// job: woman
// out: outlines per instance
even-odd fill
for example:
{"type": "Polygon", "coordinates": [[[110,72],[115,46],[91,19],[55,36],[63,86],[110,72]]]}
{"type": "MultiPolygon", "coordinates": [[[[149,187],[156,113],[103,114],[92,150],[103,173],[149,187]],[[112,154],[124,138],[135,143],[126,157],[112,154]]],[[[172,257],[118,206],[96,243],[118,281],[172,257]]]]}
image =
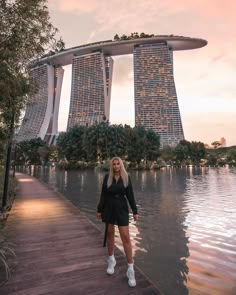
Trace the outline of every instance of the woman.
{"type": "Polygon", "coordinates": [[[126,171],[122,160],[118,157],[114,157],[111,161],[109,174],[105,175],[103,182],[100,200],[97,209],[97,218],[100,219],[107,224],[107,238],[108,256],[109,254],[108,263],[107,274],[113,274],[116,263],[114,255],[114,225],[118,225],[120,235],[125,252],[128,265],[127,275],[128,279],[128,283],[130,287],[135,287],[136,283],[134,269],[132,254],[132,247],[129,232],[129,211],[127,201],[127,199],[131,208],[132,208],[134,220],[138,220],[138,214],[133,192],[131,181],[126,171]]]}

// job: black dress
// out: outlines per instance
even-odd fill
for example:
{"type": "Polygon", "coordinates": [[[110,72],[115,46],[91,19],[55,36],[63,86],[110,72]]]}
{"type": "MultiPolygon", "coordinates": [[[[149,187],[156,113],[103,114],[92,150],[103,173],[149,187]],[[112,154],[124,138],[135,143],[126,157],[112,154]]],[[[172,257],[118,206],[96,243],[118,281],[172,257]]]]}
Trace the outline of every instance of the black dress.
{"type": "Polygon", "coordinates": [[[106,174],[103,181],[102,190],[99,205],[98,203],[97,212],[102,214],[102,221],[109,224],[115,224],[119,226],[128,226],[129,222],[129,212],[127,199],[133,212],[133,214],[137,214],[137,209],[130,177],[128,179],[128,185],[125,189],[122,178],[120,177],[117,182],[114,177],[112,183],[109,188],[107,186],[108,174],[106,174]]]}

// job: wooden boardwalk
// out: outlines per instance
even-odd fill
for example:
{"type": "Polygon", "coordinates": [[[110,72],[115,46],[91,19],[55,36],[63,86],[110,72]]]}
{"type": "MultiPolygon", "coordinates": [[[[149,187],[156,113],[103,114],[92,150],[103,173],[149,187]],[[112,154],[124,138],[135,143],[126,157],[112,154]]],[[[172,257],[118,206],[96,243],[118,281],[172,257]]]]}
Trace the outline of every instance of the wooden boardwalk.
{"type": "Polygon", "coordinates": [[[0,295],[6,295],[10,294],[23,295],[54,294],[56,295],[109,294],[113,295],[120,294],[161,294],[155,286],[141,273],[139,269],[135,268],[137,284],[136,288],[130,288],[127,284],[127,279],[125,275],[126,269],[126,261],[122,252],[117,247],[115,253],[117,264],[115,274],[110,276],[105,273],[106,268],[107,250],[102,247],[103,235],[91,221],[65,198],[59,194],[51,190],[47,185],[32,177],[23,174],[17,173],[17,177],[19,181],[19,190],[13,207],[10,213],[5,230],[8,234],[10,242],[15,244],[14,248],[17,257],[10,263],[13,269],[11,279],[7,283],[0,287],[0,295]]]}

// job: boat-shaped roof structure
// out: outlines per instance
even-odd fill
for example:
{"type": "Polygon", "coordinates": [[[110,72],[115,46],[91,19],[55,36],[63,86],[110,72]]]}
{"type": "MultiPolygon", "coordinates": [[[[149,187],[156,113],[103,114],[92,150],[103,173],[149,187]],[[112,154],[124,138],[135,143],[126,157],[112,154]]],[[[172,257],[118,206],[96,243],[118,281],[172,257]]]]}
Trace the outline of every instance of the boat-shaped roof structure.
{"type": "Polygon", "coordinates": [[[49,63],[51,65],[57,65],[64,66],[72,63],[73,57],[77,55],[82,55],[89,54],[98,51],[104,52],[103,53],[108,56],[116,56],[129,54],[133,54],[133,47],[148,44],[162,43],[164,42],[174,51],[195,49],[203,47],[207,45],[207,41],[203,39],[180,36],[168,35],[159,35],[157,36],[131,39],[129,40],[108,40],[102,41],[81,45],[63,50],[58,52],[51,52],[33,63],[33,67],[39,64],[45,63],[49,63]]]}

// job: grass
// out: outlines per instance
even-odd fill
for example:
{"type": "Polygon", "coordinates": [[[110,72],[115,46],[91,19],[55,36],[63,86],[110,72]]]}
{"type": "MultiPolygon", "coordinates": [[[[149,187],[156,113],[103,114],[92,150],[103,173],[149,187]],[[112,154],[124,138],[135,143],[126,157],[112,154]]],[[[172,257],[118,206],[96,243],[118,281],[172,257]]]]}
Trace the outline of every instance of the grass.
{"type": "MultiPolygon", "coordinates": [[[[0,282],[0,286],[7,281],[8,281],[11,275],[11,272],[9,264],[8,259],[11,256],[15,256],[15,254],[12,248],[13,245],[9,244],[7,241],[6,233],[4,231],[4,226],[6,222],[6,220],[1,220],[0,218],[0,276],[1,278],[0,282]]],[[[8,197],[8,205],[7,203],[8,208],[11,208],[14,199],[16,188],[16,183],[17,185],[16,179],[11,176],[10,176],[9,180],[8,197]]],[[[3,190],[4,178],[4,169],[0,167],[0,207],[1,209],[2,201],[3,190]]]]}
{"type": "MultiPolygon", "coordinates": [[[[13,256],[16,257],[16,256],[12,248],[10,247],[12,246],[3,239],[3,235],[1,235],[0,246],[0,274],[4,273],[4,279],[2,280],[0,280],[0,286],[10,279],[11,275],[11,272],[10,267],[8,261],[9,256],[13,256]]],[[[3,278],[2,274],[1,277],[3,278]]]]}

